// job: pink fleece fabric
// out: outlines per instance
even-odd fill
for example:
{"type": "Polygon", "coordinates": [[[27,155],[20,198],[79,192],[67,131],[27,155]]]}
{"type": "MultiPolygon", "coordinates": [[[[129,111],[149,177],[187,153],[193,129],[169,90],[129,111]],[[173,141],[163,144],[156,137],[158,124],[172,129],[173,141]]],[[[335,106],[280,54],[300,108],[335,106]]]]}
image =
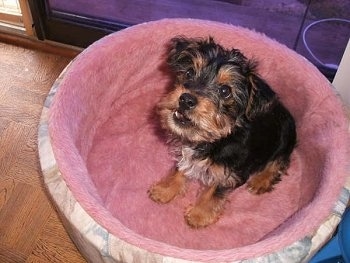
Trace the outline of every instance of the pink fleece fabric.
{"type": "Polygon", "coordinates": [[[97,42],[84,51],[69,68],[62,81],[51,110],[49,127],[54,151],[62,175],[76,198],[91,216],[113,234],[137,246],[162,254],[185,258],[181,250],[186,251],[188,259],[198,259],[202,254],[218,259],[214,254],[218,251],[224,251],[220,259],[241,259],[259,256],[282,248],[313,232],[329,214],[338,197],[346,176],[345,167],[347,163],[349,139],[347,132],[348,125],[340,101],[329,83],[316,68],[296,53],[263,35],[240,27],[200,20],[170,19],[138,25],[113,34],[97,42]],[[284,177],[273,192],[257,196],[250,194],[243,186],[231,194],[225,212],[220,221],[204,229],[194,230],[186,226],[183,216],[184,208],[194,202],[197,194],[198,184],[193,181],[187,194],[166,205],[159,205],[150,200],[147,195],[150,185],[168,173],[174,162],[154,113],[154,106],[172,82],[165,63],[168,40],[177,35],[192,37],[202,37],[213,36],[216,41],[228,48],[238,48],[249,58],[256,58],[259,62],[259,72],[278,94],[297,121],[298,145],[293,154],[288,176],[284,177]]]}

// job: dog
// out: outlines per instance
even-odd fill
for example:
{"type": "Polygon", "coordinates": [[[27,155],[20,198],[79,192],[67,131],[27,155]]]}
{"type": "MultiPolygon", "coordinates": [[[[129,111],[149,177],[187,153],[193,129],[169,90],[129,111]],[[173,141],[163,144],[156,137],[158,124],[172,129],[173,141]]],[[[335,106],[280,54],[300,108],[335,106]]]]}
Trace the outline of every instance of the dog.
{"type": "Polygon", "coordinates": [[[216,43],[212,37],[204,38],[188,38],[179,36],[171,39],[167,63],[175,78],[172,89],[156,104],[161,126],[169,135],[177,160],[176,170],[150,187],[148,194],[153,201],[164,204],[185,193],[187,181],[195,179],[200,181],[203,187],[195,203],[186,209],[184,217],[188,225],[193,228],[202,228],[216,222],[223,213],[228,194],[238,187],[246,183],[248,190],[254,194],[261,194],[272,191],[290,165],[290,157],[296,145],[296,129],[295,122],[291,114],[279,100],[277,95],[257,73],[257,62],[247,58],[237,49],[227,49],[216,43]]]}

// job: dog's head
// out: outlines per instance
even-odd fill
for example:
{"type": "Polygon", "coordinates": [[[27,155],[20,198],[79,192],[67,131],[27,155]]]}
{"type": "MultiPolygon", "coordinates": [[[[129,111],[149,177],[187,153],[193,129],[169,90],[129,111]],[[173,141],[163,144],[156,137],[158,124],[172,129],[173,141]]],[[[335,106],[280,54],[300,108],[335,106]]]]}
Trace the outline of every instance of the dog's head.
{"type": "Polygon", "coordinates": [[[251,103],[251,97],[254,92],[255,84],[254,63],[247,59],[239,50],[235,49],[228,50],[215,43],[212,38],[204,39],[191,39],[179,37],[171,40],[170,52],[168,58],[168,63],[172,71],[175,75],[175,80],[174,87],[167,96],[160,101],[158,108],[161,119],[162,126],[167,129],[172,133],[185,140],[196,143],[203,142],[211,142],[227,136],[231,133],[240,116],[249,114],[249,110],[251,103]]]}

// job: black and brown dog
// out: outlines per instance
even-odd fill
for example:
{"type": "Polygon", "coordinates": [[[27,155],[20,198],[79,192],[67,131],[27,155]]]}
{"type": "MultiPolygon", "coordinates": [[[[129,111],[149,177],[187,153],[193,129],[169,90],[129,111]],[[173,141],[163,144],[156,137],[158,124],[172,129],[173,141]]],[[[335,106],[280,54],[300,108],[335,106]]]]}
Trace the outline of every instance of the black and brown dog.
{"type": "Polygon", "coordinates": [[[296,144],[296,131],[294,119],[289,112],[281,103],[275,93],[269,86],[256,72],[256,62],[247,59],[238,49],[227,50],[218,44],[210,37],[206,39],[190,39],[183,37],[178,37],[171,40],[171,46],[168,58],[168,64],[175,76],[174,88],[158,103],[158,111],[162,127],[169,132],[178,160],[175,172],[153,185],[148,192],[151,199],[159,203],[166,203],[170,201],[176,196],[185,192],[188,179],[200,180],[205,187],[195,204],[187,209],[185,213],[186,222],[193,228],[203,227],[216,222],[223,211],[227,194],[231,191],[247,182],[248,190],[255,194],[260,194],[271,191],[276,183],[280,181],[281,175],[285,174],[290,162],[290,156],[296,144]]]}

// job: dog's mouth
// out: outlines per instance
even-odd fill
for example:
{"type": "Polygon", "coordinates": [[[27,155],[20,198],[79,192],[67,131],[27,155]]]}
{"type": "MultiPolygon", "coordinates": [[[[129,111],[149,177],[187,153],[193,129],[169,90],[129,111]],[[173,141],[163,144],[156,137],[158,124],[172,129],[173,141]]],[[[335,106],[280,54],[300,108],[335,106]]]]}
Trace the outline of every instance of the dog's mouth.
{"type": "Polygon", "coordinates": [[[192,121],[191,120],[186,114],[185,112],[180,110],[181,109],[176,109],[173,114],[173,118],[177,124],[181,125],[182,126],[187,126],[191,125],[192,121]]]}

